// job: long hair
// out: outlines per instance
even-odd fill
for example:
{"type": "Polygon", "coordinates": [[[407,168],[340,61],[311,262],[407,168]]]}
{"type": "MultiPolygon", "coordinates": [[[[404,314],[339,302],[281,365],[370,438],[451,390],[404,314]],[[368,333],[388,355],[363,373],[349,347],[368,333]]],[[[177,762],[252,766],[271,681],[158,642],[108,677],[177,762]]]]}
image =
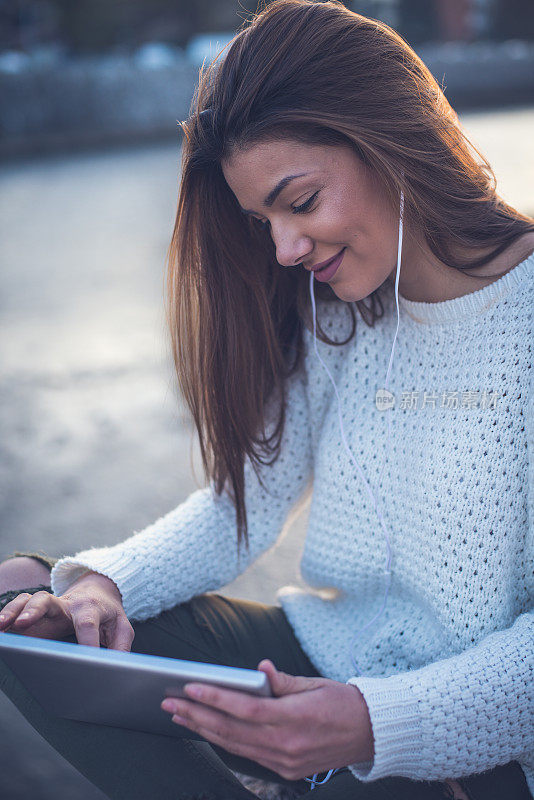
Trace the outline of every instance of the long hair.
{"type": "MultiPolygon", "coordinates": [[[[248,21],[208,68],[202,68],[189,119],[181,124],[184,135],[181,182],[176,221],[168,256],[167,311],[174,360],[180,387],[197,428],[204,470],[219,496],[225,489],[235,505],[238,547],[248,536],[244,491],[244,466],[247,457],[260,481],[259,464],[271,465],[278,456],[285,418],[285,381],[300,365],[303,353],[303,326],[312,324],[305,269],[280,269],[269,232],[243,213],[224,178],[221,163],[239,148],[270,140],[289,138],[308,144],[351,144],[357,155],[380,179],[392,201],[404,190],[406,224],[421,232],[432,253],[443,263],[460,270],[484,265],[504,250],[518,237],[534,229],[534,221],[499,199],[491,166],[459,129],[457,117],[429,70],[402,37],[384,23],[351,12],[338,1],[276,0],[248,21]],[[272,394],[277,400],[277,419],[270,436],[266,434],[265,405],[272,394]],[[471,256],[475,250],[485,251],[478,259],[471,256]]],[[[343,342],[331,341],[318,323],[320,340],[332,345],[346,344],[356,334],[356,309],[370,326],[384,313],[378,289],[364,300],[348,303],[353,330],[343,342]]],[[[318,298],[324,301],[341,302],[327,284],[316,285],[318,298]]]]}

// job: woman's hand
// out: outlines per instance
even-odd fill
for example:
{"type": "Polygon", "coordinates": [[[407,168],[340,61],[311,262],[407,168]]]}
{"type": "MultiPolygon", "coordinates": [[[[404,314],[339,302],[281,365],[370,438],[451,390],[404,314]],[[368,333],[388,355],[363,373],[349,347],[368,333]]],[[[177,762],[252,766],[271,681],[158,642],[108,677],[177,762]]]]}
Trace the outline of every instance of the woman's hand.
{"type": "Polygon", "coordinates": [[[97,647],[103,645],[108,648],[129,651],[134,638],[134,631],[125,614],[120,593],[116,584],[104,575],[94,572],[84,574],[74,582],[64,594],[58,597],[43,590],[32,594],[22,592],[5,606],[0,615],[0,630],[41,638],[58,639],[75,634],[78,643],[97,647]]]}
{"type": "Polygon", "coordinates": [[[277,671],[271,661],[263,660],[257,667],[268,675],[275,698],[254,697],[246,693],[202,684],[186,684],[185,693],[196,702],[179,698],[168,698],[162,702],[162,709],[173,713],[173,721],[189,728],[213,743],[233,753],[253,760],[281,775],[284,779],[293,780],[354,763],[371,761],[374,756],[372,729],[366,704],[360,691],[354,686],[323,678],[296,677],[277,671]]]}

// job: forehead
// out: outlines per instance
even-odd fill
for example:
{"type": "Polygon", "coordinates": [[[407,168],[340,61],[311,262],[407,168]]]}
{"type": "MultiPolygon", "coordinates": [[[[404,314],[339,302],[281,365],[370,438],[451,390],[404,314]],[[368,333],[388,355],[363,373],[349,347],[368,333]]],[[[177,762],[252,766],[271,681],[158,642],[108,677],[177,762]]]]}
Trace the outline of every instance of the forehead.
{"type": "Polygon", "coordinates": [[[231,170],[250,167],[258,164],[274,166],[281,160],[285,162],[299,160],[305,161],[318,157],[323,150],[325,154],[331,148],[324,146],[307,144],[294,140],[282,139],[278,140],[260,142],[245,148],[235,149],[223,163],[223,168],[231,170]]]}
{"type": "Polygon", "coordinates": [[[319,173],[332,168],[337,151],[342,150],[341,146],[314,145],[306,144],[292,140],[278,140],[259,143],[245,149],[235,150],[221,165],[226,181],[235,194],[246,193],[261,193],[272,188],[278,181],[289,175],[319,173]]]}

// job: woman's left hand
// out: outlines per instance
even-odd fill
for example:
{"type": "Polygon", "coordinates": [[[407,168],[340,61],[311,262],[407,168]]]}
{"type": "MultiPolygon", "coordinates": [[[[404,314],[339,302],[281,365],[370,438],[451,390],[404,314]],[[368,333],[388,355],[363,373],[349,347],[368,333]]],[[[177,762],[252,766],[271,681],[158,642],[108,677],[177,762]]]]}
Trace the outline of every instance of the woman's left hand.
{"type": "Polygon", "coordinates": [[[289,780],[295,780],[354,763],[373,761],[374,753],[372,730],[366,702],[357,687],[328,679],[294,676],[278,671],[270,660],[263,660],[257,667],[268,675],[274,697],[266,698],[204,684],[187,684],[184,691],[191,699],[166,698],[161,705],[162,709],[173,714],[173,721],[199,734],[209,741],[235,754],[255,761],[289,780]]]}

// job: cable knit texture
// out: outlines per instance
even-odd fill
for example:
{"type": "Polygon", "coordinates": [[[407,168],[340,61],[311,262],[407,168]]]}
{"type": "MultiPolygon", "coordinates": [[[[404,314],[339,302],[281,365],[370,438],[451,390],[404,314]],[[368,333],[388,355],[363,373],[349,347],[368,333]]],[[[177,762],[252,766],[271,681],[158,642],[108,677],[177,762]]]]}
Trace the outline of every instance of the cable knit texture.
{"type": "MultiPolygon", "coordinates": [[[[89,549],[59,561],[52,572],[52,589],[59,596],[85,569],[97,570],[117,582],[128,618],[141,621],[205,591],[216,590],[232,580],[263,552],[274,545],[295,505],[312,495],[308,528],[300,569],[308,590],[285,587],[278,592],[280,601],[305,652],[324,676],[357,685],[368,703],[375,742],[374,763],[349,765],[354,775],[365,782],[393,774],[423,781],[466,776],[517,759],[534,793],[533,748],[534,714],[533,672],[534,400],[532,373],[534,254],[495,282],[462,297],[438,303],[413,302],[400,297],[400,325],[388,388],[394,396],[392,408],[378,409],[375,391],[383,387],[397,320],[393,286],[387,282],[381,289],[386,314],[370,328],[359,317],[355,339],[337,348],[318,341],[318,350],[338,385],[346,439],[376,495],[392,545],[392,580],[384,615],[356,639],[354,652],[360,671],[357,675],[349,653],[351,638],[377,614],[384,596],[385,538],[365,485],[341,442],[335,391],[314,350],[312,333],[305,332],[306,356],[302,369],[288,381],[287,416],[280,457],[271,467],[262,467],[263,489],[248,462],[244,470],[251,549],[237,557],[234,509],[227,495],[217,496],[211,485],[197,492],[163,518],[115,546],[89,549]],[[385,452],[389,414],[392,420],[390,449],[385,452]]],[[[330,337],[342,341],[350,329],[349,309],[341,302],[318,302],[318,315],[330,337]]]]}

